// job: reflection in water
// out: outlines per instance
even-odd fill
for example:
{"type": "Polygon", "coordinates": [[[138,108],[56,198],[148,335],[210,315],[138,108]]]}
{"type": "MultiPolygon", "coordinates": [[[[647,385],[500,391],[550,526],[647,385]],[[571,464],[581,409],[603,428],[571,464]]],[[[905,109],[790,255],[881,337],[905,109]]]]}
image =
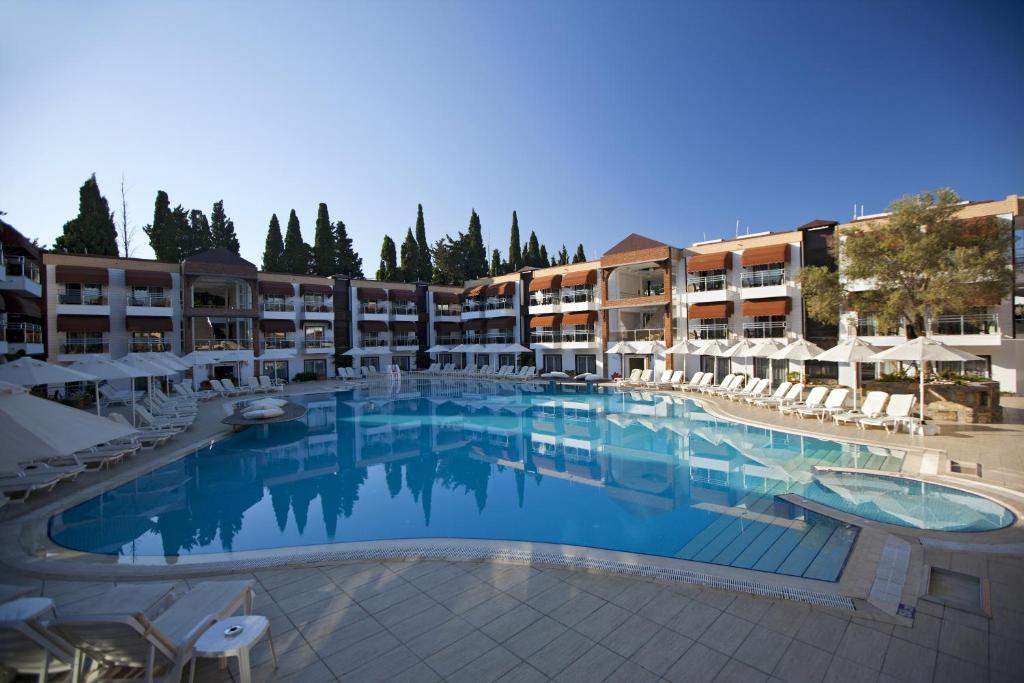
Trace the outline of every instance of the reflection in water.
{"type": "Polygon", "coordinates": [[[52,518],[51,535],[56,542],[77,549],[121,555],[125,562],[136,556],[226,552],[347,541],[432,537],[512,539],[571,544],[686,558],[836,581],[857,532],[778,500],[777,494],[810,489],[813,464],[898,470],[902,454],[810,439],[719,421],[685,399],[641,393],[571,393],[553,388],[415,380],[403,383],[397,392],[348,391],[304,397],[308,410],[302,422],[245,431],[52,518]]]}

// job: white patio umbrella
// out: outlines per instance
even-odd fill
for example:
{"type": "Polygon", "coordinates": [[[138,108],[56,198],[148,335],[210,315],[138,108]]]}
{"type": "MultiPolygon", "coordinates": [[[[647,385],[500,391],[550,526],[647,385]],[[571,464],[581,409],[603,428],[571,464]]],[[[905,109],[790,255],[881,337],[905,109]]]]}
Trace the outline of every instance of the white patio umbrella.
{"type": "Polygon", "coordinates": [[[622,377],[625,378],[626,376],[624,364],[624,355],[628,353],[636,353],[636,349],[631,342],[619,341],[607,349],[607,353],[620,355],[620,369],[622,372],[622,377]]]}
{"type": "Polygon", "coordinates": [[[820,347],[806,340],[801,336],[797,340],[782,348],[770,356],[771,359],[788,360],[797,360],[801,361],[801,382],[804,382],[805,368],[806,360],[814,359],[816,356],[820,355],[823,351],[820,347]]]}
{"type": "Polygon", "coordinates": [[[683,355],[683,364],[681,369],[683,370],[684,378],[686,377],[686,355],[696,353],[699,348],[688,340],[684,339],[683,340],[666,349],[666,355],[671,354],[683,355]]]}
{"type": "Polygon", "coordinates": [[[154,355],[159,357],[160,362],[170,367],[174,368],[179,372],[183,372],[192,368],[185,363],[178,357],[172,353],[168,352],[162,352],[154,355]]]}
{"type": "Polygon", "coordinates": [[[444,345],[436,344],[425,351],[429,354],[433,354],[446,353],[451,352],[452,348],[444,345]]]}
{"type": "Polygon", "coordinates": [[[919,337],[909,341],[873,355],[869,360],[878,361],[892,361],[915,362],[917,366],[920,383],[920,420],[924,421],[924,390],[925,380],[923,368],[925,362],[947,361],[971,361],[982,360],[978,356],[949,346],[930,337],[919,337]]]}
{"type": "Polygon", "coordinates": [[[854,375],[853,382],[853,409],[857,410],[858,397],[859,363],[870,360],[872,356],[880,352],[878,348],[856,337],[849,337],[839,344],[825,351],[814,359],[817,360],[850,364],[854,375]]]}
{"type": "Polygon", "coordinates": [[[93,382],[95,391],[97,416],[100,414],[98,383],[99,377],[93,374],[42,361],[28,357],[22,357],[0,366],[0,380],[9,383],[25,387],[30,387],[45,384],[65,384],[71,382],[93,382]]]}
{"type": "MultiPolygon", "coordinates": [[[[722,356],[731,346],[727,343],[723,343],[717,339],[706,344],[697,351],[696,354],[717,357],[722,356]]],[[[717,371],[717,363],[715,363],[715,368],[713,373],[715,381],[718,382],[717,371]]]]}
{"type": "Polygon", "coordinates": [[[158,377],[166,377],[175,372],[168,367],[146,357],[146,354],[129,354],[116,360],[120,363],[146,373],[147,378],[147,393],[152,393],[152,379],[158,377]]]}
{"type": "Polygon", "coordinates": [[[342,353],[343,356],[356,357],[364,355],[367,353],[364,349],[357,347],[353,347],[342,353]]]}
{"type": "Polygon", "coordinates": [[[770,358],[772,354],[778,351],[781,347],[780,343],[772,339],[765,339],[754,344],[750,352],[750,357],[761,358],[770,358]]]}
{"type": "Polygon", "coordinates": [[[532,350],[522,345],[517,343],[504,345],[501,349],[501,353],[526,353],[532,350]]]}
{"type": "Polygon", "coordinates": [[[92,356],[77,360],[70,364],[69,368],[94,375],[103,380],[112,380],[127,379],[132,380],[130,387],[132,424],[136,425],[135,404],[135,394],[134,379],[140,377],[149,377],[146,372],[130,365],[120,363],[110,359],[92,356]]]}
{"type": "Polygon", "coordinates": [[[739,342],[725,350],[721,355],[723,357],[727,357],[731,359],[736,358],[748,358],[752,357],[751,352],[755,346],[745,339],[741,339],[739,342]]]}
{"type": "Polygon", "coordinates": [[[0,463],[11,465],[26,462],[70,455],[80,450],[133,434],[135,429],[72,407],[28,394],[22,387],[0,381],[0,432],[3,436],[4,447],[0,451],[0,463]]]}

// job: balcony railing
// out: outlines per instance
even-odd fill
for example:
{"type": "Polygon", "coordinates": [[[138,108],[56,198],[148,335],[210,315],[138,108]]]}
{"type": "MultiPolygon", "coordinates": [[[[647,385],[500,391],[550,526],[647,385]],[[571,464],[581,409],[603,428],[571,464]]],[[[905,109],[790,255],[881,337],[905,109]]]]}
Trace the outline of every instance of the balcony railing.
{"type": "Polygon", "coordinates": [[[43,336],[41,326],[28,323],[8,323],[6,327],[8,342],[18,344],[43,344],[43,336]]]}
{"type": "Polygon", "coordinates": [[[446,305],[448,306],[435,306],[434,311],[435,316],[460,316],[463,308],[460,306],[446,305]]]}
{"type": "Polygon", "coordinates": [[[876,319],[872,317],[857,318],[856,325],[856,331],[858,336],[901,336],[903,331],[898,327],[884,327],[880,326],[876,319]]]}
{"type": "Polygon", "coordinates": [[[334,339],[328,339],[306,338],[304,341],[304,348],[308,350],[315,350],[330,349],[334,347],[334,339]]]}
{"type": "Polygon", "coordinates": [[[160,339],[139,339],[131,341],[129,345],[131,352],[169,352],[172,348],[172,344],[168,341],[160,339]]]}
{"type": "Polygon", "coordinates": [[[388,303],[383,301],[381,302],[365,302],[360,304],[359,308],[359,312],[364,315],[387,315],[389,310],[388,303]]]}
{"type": "Polygon", "coordinates": [[[4,256],[3,260],[6,266],[6,272],[8,276],[16,277],[21,276],[26,277],[37,284],[41,284],[41,273],[39,264],[35,261],[22,256],[4,256]]]}
{"type": "Polygon", "coordinates": [[[462,344],[463,340],[461,336],[455,335],[450,335],[446,336],[438,336],[436,339],[436,343],[440,345],[451,346],[462,344]]]}
{"type": "Polygon", "coordinates": [[[596,339],[596,333],[594,330],[586,331],[576,331],[566,330],[564,331],[536,331],[531,333],[531,344],[575,343],[593,343],[596,339]]]}
{"type": "Polygon", "coordinates": [[[717,274],[715,275],[699,277],[701,276],[692,277],[688,276],[686,282],[687,292],[719,291],[724,289],[726,284],[726,274],[717,274]]]}
{"type": "Polygon", "coordinates": [[[396,336],[393,340],[393,345],[397,347],[408,346],[418,346],[419,344],[418,338],[414,335],[406,335],[402,336],[396,336]]]}
{"type": "Polygon", "coordinates": [[[262,305],[262,310],[268,312],[293,312],[295,308],[293,302],[287,301],[283,301],[265,300],[262,305]]]}
{"type": "Polygon", "coordinates": [[[588,288],[576,290],[566,289],[561,290],[560,298],[563,304],[568,304],[589,302],[594,300],[594,292],[592,287],[586,287],[588,288]]]}
{"type": "Polygon", "coordinates": [[[780,338],[785,336],[789,325],[785,322],[751,322],[743,324],[743,334],[745,338],[752,338],[756,339],[767,338],[780,338]]]}
{"type": "Polygon", "coordinates": [[[544,291],[535,292],[530,295],[529,306],[536,306],[551,305],[559,301],[559,299],[557,291],[551,290],[542,290],[544,291]]]}
{"type": "Polygon", "coordinates": [[[263,339],[263,348],[266,350],[278,350],[295,348],[295,341],[286,337],[265,336],[263,339]]]}
{"type": "Polygon", "coordinates": [[[416,304],[396,304],[398,303],[392,305],[392,315],[417,316],[418,314],[418,309],[416,304]]]}
{"type": "Polygon", "coordinates": [[[664,328],[638,328],[640,329],[623,330],[613,331],[609,333],[609,342],[630,341],[664,341],[664,328]]]}
{"type": "Polygon", "coordinates": [[[488,300],[486,306],[486,310],[496,310],[513,309],[513,304],[512,299],[504,298],[496,299],[488,300]]]}
{"type": "Polygon", "coordinates": [[[498,335],[492,335],[488,334],[482,341],[477,343],[492,344],[511,344],[515,342],[514,335],[510,334],[498,335]]]}
{"type": "Polygon", "coordinates": [[[484,302],[477,299],[465,299],[462,305],[462,313],[466,313],[482,311],[486,309],[486,305],[484,302]]]}
{"type": "Polygon", "coordinates": [[[389,343],[389,339],[386,337],[363,337],[361,341],[361,346],[365,348],[376,348],[387,347],[389,343]]]}
{"type": "Polygon", "coordinates": [[[247,350],[252,348],[252,339],[195,339],[193,348],[197,351],[213,351],[236,350],[247,350]]]}
{"type": "Polygon", "coordinates": [[[556,331],[535,331],[531,333],[530,340],[532,344],[550,344],[557,343],[561,338],[561,333],[556,331]]]}
{"type": "Polygon", "coordinates": [[[155,293],[136,292],[129,294],[127,304],[130,306],[151,307],[170,307],[170,301],[166,294],[162,293],[155,293]]]}
{"type": "Polygon", "coordinates": [[[743,271],[741,278],[741,287],[748,288],[781,285],[785,283],[786,274],[784,269],[770,269],[772,270],[750,271],[743,271]]]}
{"type": "Polygon", "coordinates": [[[689,327],[689,338],[695,340],[709,340],[724,339],[728,338],[729,332],[729,328],[728,324],[699,324],[689,327]]]}
{"type": "Polygon", "coordinates": [[[969,335],[1000,334],[998,316],[994,313],[985,313],[983,314],[949,315],[936,316],[929,321],[932,334],[945,335],[969,335]]]}
{"type": "Polygon", "coordinates": [[[303,304],[303,309],[305,312],[324,313],[331,313],[333,310],[333,305],[325,303],[305,302],[303,304]]]}
{"type": "Polygon", "coordinates": [[[84,340],[66,340],[60,344],[60,350],[61,354],[104,354],[109,352],[109,345],[107,341],[82,339],[84,340]]]}
{"type": "Polygon", "coordinates": [[[641,287],[639,290],[631,290],[620,288],[616,299],[622,299],[642,298],[651,297],[661,297],[664,293],[664,287],[662,283],[659,283],[641,287]]]}
{"type": "Polygon", "coordinates": [[[77,293],[59,293],[58,300],[59,304],[78,305],[107,305],[107,297],[101,294],[90,294],[79,292],[77,293]]]}

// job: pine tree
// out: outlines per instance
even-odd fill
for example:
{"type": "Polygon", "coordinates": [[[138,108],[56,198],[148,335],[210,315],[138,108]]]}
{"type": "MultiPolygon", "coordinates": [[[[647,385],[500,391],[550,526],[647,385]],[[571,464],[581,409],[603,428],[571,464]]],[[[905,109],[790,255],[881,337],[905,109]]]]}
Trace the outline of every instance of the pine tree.
{"type": "Polygon", "coordinates": [[[226,216],[223,205],[223,199],[214,203],[210,219],[210,230],[212,247],[226,249],[237,255],[239,254],[240,246],[235,231],[233,221],[226,216]]]}
{"type": "Polygon", "coordinates": [[[153,222],[142,229],[148,238],[156,259],[162,261],[179,261],[178,241],[171,225],[171,212],[168,194],[162,190],[157,193],[155,204],[153,222]]]}
{"type": "Polygon", "coordinates": [[[523,258],[523,254],[520,243],[520,235],[517,215],[516,211],[513,211],[508,258],[508,268],[510,272],[518,271],[524,265],[523,258]]]}
{"type": "Polygon", "coordinates": [[[493,249],[491,259],[490,269],[488,274],[493,277],[504,273],[504,265],[501,260],[501,256],[498,249],[493,249]]]}
{"type": "Polygon", "coordinates": [[[382,244],[379,267],[376,273],[376,279],[379,281],[398,281],[398,273],[396,251],[396,245],[389,235],[385,235],[382,244]]]}
{"type": "Polygon", "coordinates": [[[417,242],[410,227],[401,246],[400,251],[401,266],[398,274],[401,280],[405,282],[417,282],[420,262],[417,242]]]}
{"type": "Polygon", "coordinates": [[[548,267],[551,263],[545,245],[541,244],[540,246],[539,257],[538,261],[539,263],[537,267],[548,267]]]}
{"type": "Polygon", "coordinates": [[[572,260],[572,263],[581,263],[587,260],[582,243],[580,243],[577,248],[572,260]]]}
{"type": "Polygon", "coordinates": [[[488,269],[487,257],[482,235],[482,229],[480,219],[474,208],[471,215],[465,243],[466,274],[468,279],[474,279],[485,276],[488,269]]]}
{"type": "Polygon", "coordinates": [[[279,222],[275,212],[271,217],[265,242],[265,247],[262,262],[262,270],[270,272],[280,272],[284,271],[283,262],[284,243],[279,222]]]}
{"type": "Polygon", "coordinates": [[[534,231],[531,231],[528,240],[527,245],[523,255],[524,265],[534,267],[542,267],[547,264],[541,261],[541,255],[539,242],[534,231]]]}
{"type": "Polygon", "coordinates": [[[71,253],[112,256],[118,256],[117,231],[107,200],[101,195],[94,173],[83,184],[80,189],[79,213],[77,217],[64,224],[62,233],[54,242],[54,250],[71,253]]]}
{"type": "Polygon", "coordinates": [[[565,245],[563,244],[561,248],[558,253],[557,265],[567,265],[569,262],[569,256],[565,245]]]}
{"type": "Polygon", "coordinates": [[[202,210],[194,209],[188,213],[188,229],[180,236],[178,256],[181,260],[198,253],[208,250],[212,243],[211,230],[209,222],[202,210]]]}
{"type": "Polygon", "coordinates": [[[352,240],[347,234],[347,230],[345,224],[339,220],[335,225],[335,230],[337,249],[336,263],[338,273],[346,275],[352,278],[363,278],[364,274],[362,270],[362,258],[354,251],[352,240]]]}
{"type": "Polygon", "coordinates": [[[336,274],[337,270],[337,257],[336,240],[333,226],[330,221],[327,204],[319,203],[315,229],[313,251],[313,262],[314,272],[319,275],[328,276],[336,274]]]}
{"type": "Polygon", "coordinates": [[[433,274],[433,266],[431,260],[431,253],[425,232],[425,223],[422,204],[418,204],[415,232],[418,254],[419,263],[417,279],[424,282],[430,282],[433,274]]]}
{"type": "Polygon", "coordinates": [[[462,283],[467,279],[464,268],[465,264],[464,253],[465,234],[460,232],[456,240],[448,235],[436,242],[432,250],[434,271],[432,277],[432,283],[453,285],[462,283]]]}
{"type": "Polygon", "coordinates": [[[290,213],[284,239],[284,246],[282,254],[282,270],[287,273],[298,274],[308,274],[310,269],[310,248],[303,240],[300,225],[294,208],[290,213]]]}
{"type": "MultiPolygon", "coordinates": [[[[177,237],[177,253],[173,260],[180,261],[193,254],[186,251],[191,248],[192,239],[191,235],[190,212],[180,205],[176,205],[171,212],[168,223],[168,231],[173,235],[177,237]]],[[[198,228],[202,229],[202,222],[198,228]]],[[[202,220],[205,221],[205,215],[202,220]]]]}

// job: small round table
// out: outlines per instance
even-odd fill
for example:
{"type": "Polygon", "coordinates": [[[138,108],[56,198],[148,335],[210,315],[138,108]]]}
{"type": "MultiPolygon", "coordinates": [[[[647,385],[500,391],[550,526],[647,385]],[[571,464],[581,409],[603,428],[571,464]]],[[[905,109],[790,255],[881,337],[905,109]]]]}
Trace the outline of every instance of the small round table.
{"type": "Polygon", "coordinates": [[[238,661],[240,683],[251,683],[251,672],[249,654],[253,646],[266,634],[270,645],[275,670],[277,666],[277,660],[267,617],[256,615],[232,617],[216,622],[199,637],[194,647],[194,656],[191,664],[190,683],[194,680],[196,658],[216,658],[237,657],[238,661]],[[241,631],[232,637],[225,635],[225,631],[232,627],[241,627],[241,631]]]}

